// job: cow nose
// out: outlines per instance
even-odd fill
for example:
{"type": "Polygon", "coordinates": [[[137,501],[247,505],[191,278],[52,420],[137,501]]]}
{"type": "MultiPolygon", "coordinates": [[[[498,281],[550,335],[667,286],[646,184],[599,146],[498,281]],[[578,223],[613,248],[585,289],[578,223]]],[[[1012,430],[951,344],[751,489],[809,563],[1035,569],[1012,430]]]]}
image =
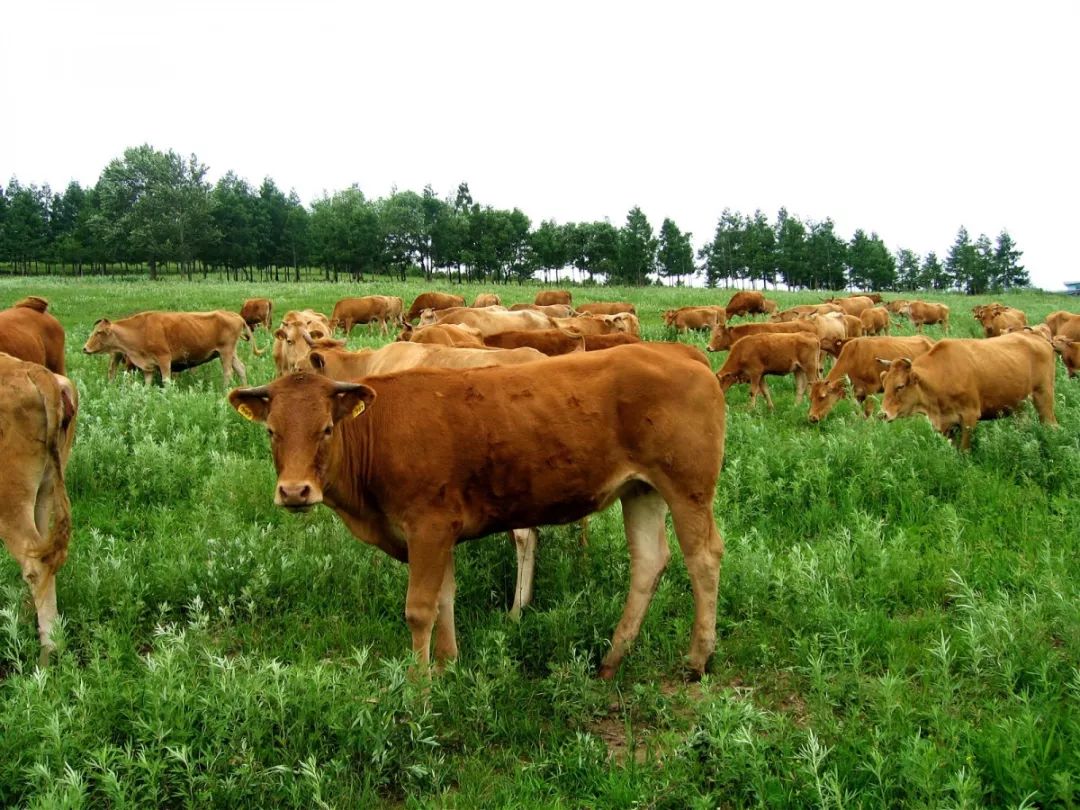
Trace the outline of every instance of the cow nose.
{"type": "Polygon", "coordinates": [[[819,417],[815,415],[811,414],[808,418],[811,423],[815,424],[819,422],[819,417]]]}
{"type": "Polygon", "coordinates": [[[303,481],[295,482],[279,482],[277,489],[277,496],[276,500],[279,505],[290,508],[309,507],[320,503],[322,499],[321,494],[310,482],[303,481]]]}
{"type": "Polygon", "coordinates": [[[84,346],[82,350],[84,354],[88,354],[89,356],[90,352],[89,349],[85,346],[84,346]]]}

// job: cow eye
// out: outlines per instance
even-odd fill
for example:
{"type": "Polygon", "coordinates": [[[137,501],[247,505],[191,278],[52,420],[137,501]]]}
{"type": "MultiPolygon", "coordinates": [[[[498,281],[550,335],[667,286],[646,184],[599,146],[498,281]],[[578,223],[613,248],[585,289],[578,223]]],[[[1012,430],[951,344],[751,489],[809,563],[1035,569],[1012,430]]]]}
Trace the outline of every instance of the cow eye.
{"type": "Polygon", "coordinates": [[[273,439],[275,435],[273,430],[269,428],[267,428],[267,434],[270,439],[273,439]]]}
{"type": "Polygon", "coordinates": [[[331,436],[333,432],[333,425],[327,425],[323,431],[323,435],[327,437],[331,436]]]}
{"type": "Polygon", "coordinates": [[[295,342],[291,339],[287,339],[286,341],[287,345],[293,345],[293,342],[295,342]]]}
{"type": "Polygon", "coordinates": [[[900,391],[906,387],[906,384],[898,384],[895,389],[896,391],[900,391]]]}

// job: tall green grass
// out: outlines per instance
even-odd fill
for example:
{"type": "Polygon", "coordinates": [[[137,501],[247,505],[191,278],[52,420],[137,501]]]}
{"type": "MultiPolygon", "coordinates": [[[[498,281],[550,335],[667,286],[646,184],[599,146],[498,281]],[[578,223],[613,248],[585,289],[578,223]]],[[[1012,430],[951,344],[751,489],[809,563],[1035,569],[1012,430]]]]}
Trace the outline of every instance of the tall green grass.
{"type": "MultiPolygon", "coordinates": [[[[46,672],[34,671],[38,643],[15,564],[0,560],[0,806],[514,806],[618,807],[813,806],[1074,806],[1080,800],[1080,384],[1058,371],[1058,430],[1039,425],[1030,406],[1008,419],[978,425],[971,454],[959,454],[921,418],[882,424],[843,402],[821,425],[809,425],[788,379],[773,382],[776,410],[750,410],[745,385],[729,394],[728,451],[714,506],[727,546],[718,612],[720,640],[708,677],[691,688],[681,680],[692,602],[677,545],[635,648],[613,684],[593,678],[624,600],[629,567],[617,506],[591,521],[589,546],[579,547],[575,526],[543,529],[534,604],[517,625],[506,618],[514,583],[513,549],[502,536],[463,545],[457,550],[460,661],[426,687],[408,676],[404,567],[354,539],[327,509],[297,517],[272,507],[273,470],[265,437],[226,407],[218,362],[177,375],[174,385],[147,387],[132,375],[107,383],[104,358],[79,353],[95,319],[147,309],[232,308],[263,289],[236,284],[19,281],[0,281],[0,301],[44,294],[68,330],[69,374],[81,388],[78,436],[68,475],[75,525],[70,557],[59,578],[62,652],[46,672]]],[[[727,300],[724,291],[595,289],[597,297],[635,300],[647,338],[665,338],[659,314],[669,306],[727,300]]],[[[377,292],[413,297],[420,285],[333,285],[314,283],[270,288],[278,317],[291,307],[329,308],[341,296],[377,292]]],[[[1023,292],[1003,298],[1036,320],[1071,303],[1062,297],[1023,292]]],[[[979,334],[967,299],[947,296],[957,336],[979,334]]],[[[271,379],[271,362],[240,349],[253,384],[271,379]]],[[[535,288],[500,289],[506,302],[531,299],[535,288]]],[[[351,346],[382,343],[358,326],[351,346]]],[[[816,296],[779,293],[784,305],[816,296]]]]}

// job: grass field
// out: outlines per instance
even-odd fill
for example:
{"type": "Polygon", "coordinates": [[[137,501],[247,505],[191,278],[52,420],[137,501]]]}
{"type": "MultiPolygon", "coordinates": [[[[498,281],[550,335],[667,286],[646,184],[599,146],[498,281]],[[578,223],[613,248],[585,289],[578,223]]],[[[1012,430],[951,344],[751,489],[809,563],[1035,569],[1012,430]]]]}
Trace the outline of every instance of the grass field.
{"type": "MultiPolygon", "coordinates": [[[[514,551],[502,535],[457,549],[459,662],[425,689],[408,676],[409,633],[403,619],[406,567],[355,540],[328,509],[295,517],[271,504],[275,477],[265,435],[226,406],[218,361],[177,376],[169,388],[143,386],[140,375],[107,383],[105,358],[79,352],[96,319],[148,309],[237,309],[243,298],[267,291],[246,284],[2,280],[0,302],[43,294],[67,329],[69,372],[82,394],[77,439],[67,475],[75,525],[69,561],[60,573],[61,651],[47,671],[35,671],[38,645],[23,585],[11,557],[0,559],[0,806],[64,807],[412,807],[1065,806],[1080,805],[1080,385],[1057,370],[1057,430],[1040,426],[1030,405],[1010,418],[978,425],[970,454],[959,454],[921,418],[890,423],[863,419],[848,400],[817,426],[794,404],[791,378],[772,383],[777,409],[749,411],[746,385],[730,391],[726,464],[715,496],[715,511],[727,548],[720,588],[718,647],[706,679],[687,686],[681,670],[691,617],[689,583],[677,546],[635,647],[612,684],[593,677],[625,598],[629,566],[617,506],[591,521],[589,547],[579,548],[575,526],[542,530],[534,604],[516,625],[507,616],[514,583],[514,551]]],[[[727,291],[596,288],[596,298],[635,300],[647,338],[665,338],[659,313],[670,306],[727,301],[727,291]]],[[[339,296],[379,292],[413,298],[420,284],[312,285],[270,287],[278,320],[287,308],[310,306],[328,312],[339,296]]],[[[1026,310],[1032,323],[1075,302],[1062,296],[1022,293],[997,298],[1026,310]]],[[[953,308],[953,336],[979,336],[967,298],[943,297],[953,308]]],[[[240,350],[253,384],[271,379],[272,362],[240,350]]],[[[531,299],[536,288],[507,287],[503,303],[531,299]]],[[[820,299],[816,296],[777,293],[783,305],[820,299]]],[[[351,346],[381,343],[358,326],[351,346]]]]}

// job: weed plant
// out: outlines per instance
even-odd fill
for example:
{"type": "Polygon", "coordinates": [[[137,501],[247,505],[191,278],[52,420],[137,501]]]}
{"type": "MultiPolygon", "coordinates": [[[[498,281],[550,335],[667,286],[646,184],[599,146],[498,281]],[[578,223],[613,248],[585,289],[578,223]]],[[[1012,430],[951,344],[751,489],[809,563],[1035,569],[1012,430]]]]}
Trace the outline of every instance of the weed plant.
{"type": "MultiPolygon", "coordinates": [[[[254,285],[3,279],[0,301],[41,293],[67,328],[69,373],[81,390],[78,436],[67,475],[75,526],[69,561],[59,574],[61,652],[46,671],[36,671],[37,642],[23,585],[11,558],[0,559],[0,805],[36,807],[403,807],[1075,806],[1080,798],[1080,383],[1057,372],[1058,430],[1040,426],[1031,408],[976,429],[972,453],[959,454],[920,417],[885,425],[844,402],[820,425],[810,425],[788,379],[773,382],[776,411],[750,410],[745,385],[729,393],[727,453],[714,507],[727,545],[718,610],[720,639],[709,673],[698,686],[684,683],[682,661],[690,630],[691,596],[677,544],[635,648],[612,684],[593,677],[625,598],[629,567],[617,506],[591,521],[587,548],[579,546],[576,527],[543,528],[534,602],[517,625],[506,616],[514,584],[513,551],[505,536],[472,542],[457,548],[459,661],[426,687],[409,676],[409,635],[403,617],[406,568],[355,540],[327,509],[296,517],[272,506],[274,474],[265,436],[227,408],[218,361],[178,375],[169,387],[143,385],[140,374],[105,380],[106,360],[79,352],[96,319],[151,309],[237,309],[244,297],[269,292],[276,314],[310,305],[328,313],[337,297],[375,292],[414,297],[418,284],[254,285]]],[[[669,306],[726,301],[725,291],[597,288],[574,296],[635,300],[647,338],[669,338],[659,314],[669,306]]],[[[1037,320],[1072,301],[1029,291],[999,297],[1037,320]]],[[[937,296],[952,305],[955,336],[978,335],[967,298],[937,296]]],[[[253,385],[272,378],[271,360],[240,349],[253,385]]],[[[507,287],[503,301],[531,300],[535,288],[507,287]]],[[[358,326],[351,347],[384,342],[358,326]]],[[[783,305],[819,299],[812,294],[776,294],[783,305]]],[[[703,334],[681,338],[704,347],[703,334]]]]}

